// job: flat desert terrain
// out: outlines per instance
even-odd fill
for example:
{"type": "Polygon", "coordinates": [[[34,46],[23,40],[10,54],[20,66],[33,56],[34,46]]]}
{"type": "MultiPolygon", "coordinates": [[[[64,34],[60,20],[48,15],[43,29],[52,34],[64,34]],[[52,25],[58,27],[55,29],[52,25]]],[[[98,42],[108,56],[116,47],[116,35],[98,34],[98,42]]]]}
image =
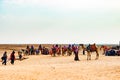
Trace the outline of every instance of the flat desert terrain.
{"type": "MultiPolygon", "coordinates": [[[[100,53],[100,56],[98,60],[95,60],[95,53],[92,53],[92,60],[88,61],[86,60],[87,56],[86,55],[82,55],[82,53],[80,50],[79,55],[80,61],[74,61],[74,55],[70,56],[59,56],[53,57],[50,55],[36,55],[24,56],[28,58],[29,59],[25,59],[21,61],[17,60],[16,60],[14,65],[11,65],[9,59],[6,66],[4,65],[0,62],[0,80],[120,80],[120,56],[106,56],[102,55],[102,51],[98,52],[100,53]]],[[[1,47],[0,45],[0,55],[1,57],[5,50],[8,52],[8,59],[10,55],[10,53],[13,51],[9,48],[13,48],[13,46],[7,45],[7,47],[2,45],[1,47]]],[[[16,46],[18,47],[14,47],[14,49],[25,48],[25,46],[16,46]]],[[[16,58],[17,56],[17,51],[16,53],[16,58]]]]}

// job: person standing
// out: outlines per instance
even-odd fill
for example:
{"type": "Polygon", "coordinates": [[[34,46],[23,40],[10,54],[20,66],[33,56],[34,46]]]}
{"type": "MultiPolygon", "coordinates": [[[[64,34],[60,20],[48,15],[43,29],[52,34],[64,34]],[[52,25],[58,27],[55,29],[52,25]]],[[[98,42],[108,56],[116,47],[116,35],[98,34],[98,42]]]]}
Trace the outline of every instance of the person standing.
{"type": "Polygon", "coordinates": [[[15,56],[15,51],[13,51],[10,56],[11,64],[14,64],[15,56]]]}
{"type": "Polygon", "coordinates": [[[6,65],[7,61],[7,52],[5,51],[2,57],[2,62],[3,60],[2,64],[6,65]]]}
{"type": "Polygon", "coordinates": [[[78,50],[77,46],[75,46],[74,53],[75,55],[74,60],[76,61],[80,61],[79,58],[78,54],[78,50]]]}

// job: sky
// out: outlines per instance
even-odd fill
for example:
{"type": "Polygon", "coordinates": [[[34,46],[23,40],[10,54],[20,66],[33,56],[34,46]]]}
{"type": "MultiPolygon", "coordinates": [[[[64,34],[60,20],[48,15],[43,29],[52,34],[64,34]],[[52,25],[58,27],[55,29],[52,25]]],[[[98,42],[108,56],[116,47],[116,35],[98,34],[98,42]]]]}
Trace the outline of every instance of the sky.
{"type": "Polygon", "coordinates": [[[0,44],[27,44],[31,43],[32,44],[38,44],[43,43],[41,44],[49,43],[47,44],[57,43],[61,44],[62,43],[68,43],[66,44],[73,43],[81,43],[90,44],[94,43],[99,44],[118,44],[120,40],[120,36],[119,38],[120,32],[120,0],[0,0],[0,44]]]}

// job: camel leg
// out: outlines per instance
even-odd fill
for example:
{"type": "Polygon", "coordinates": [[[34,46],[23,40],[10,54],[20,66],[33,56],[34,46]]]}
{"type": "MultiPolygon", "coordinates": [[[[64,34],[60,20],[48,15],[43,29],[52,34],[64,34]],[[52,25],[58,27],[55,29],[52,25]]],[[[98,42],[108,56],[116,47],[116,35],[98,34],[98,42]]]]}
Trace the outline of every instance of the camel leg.
{"type": "Polygon", "coordinates": [[[62,56],[64,56],[64,52],[62,52],[62,56]]]}
{"type": "Polygon", "coordinates": [[[99,57],[99,54],[97,50],[96,53],[96,59],[95,59],[96,61],[99,57]]]}
{"type": "Polygon", "coordinates": [[[70,51],[68,51],[68,56],[71,56],[72,52],[70,51]]]}
{"type": "Polygon", "coordinates": [[[87,52],[87,60],[90,60],[90,52],[87,52]]]}
{"type": "Polygon", "coordinates": [[[57,53],[53,53],[54,58],[56,55],[55,54],[57,53]]]}
{"type": "Polygon", "coordinates": [[[67,56],[69,56],[69,51],[67,51],[67,56]]]}
{"type": "Polygon", "coordinates": [[[89,55],[89,60],[91,60],[91,52],[89,55]]]}
{"type": "Polygon", "coordinates": [[[85,55],[85,50],[83,50],[83,55],[85,55]]]}
{"type": "Polygon", "coordinates": [[[88,54],[89,54],[87,51],[87,61],[89,56],[88,54]]]}

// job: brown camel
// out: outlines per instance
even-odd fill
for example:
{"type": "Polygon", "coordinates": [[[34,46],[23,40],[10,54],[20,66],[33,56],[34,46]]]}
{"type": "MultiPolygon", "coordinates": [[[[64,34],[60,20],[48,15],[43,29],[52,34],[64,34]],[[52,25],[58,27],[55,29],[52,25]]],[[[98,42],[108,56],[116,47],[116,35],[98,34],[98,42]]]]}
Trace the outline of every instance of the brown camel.
{"type": "MultiPolygon", "coordinates": [[[[96,61],[99,57],[98,49],[95,43],[91,45],[90,44],[86,47],[85,48],[84,44],[80,44],[79,46],[82,46],[83,52],[85,51],[87,51],[87,60],[91,60],[91,52],[96,52],[96,59],[95,57],[96,61]]],[[[84,54],[85,53],[83,53],[83,54],[84,54]]]]}

